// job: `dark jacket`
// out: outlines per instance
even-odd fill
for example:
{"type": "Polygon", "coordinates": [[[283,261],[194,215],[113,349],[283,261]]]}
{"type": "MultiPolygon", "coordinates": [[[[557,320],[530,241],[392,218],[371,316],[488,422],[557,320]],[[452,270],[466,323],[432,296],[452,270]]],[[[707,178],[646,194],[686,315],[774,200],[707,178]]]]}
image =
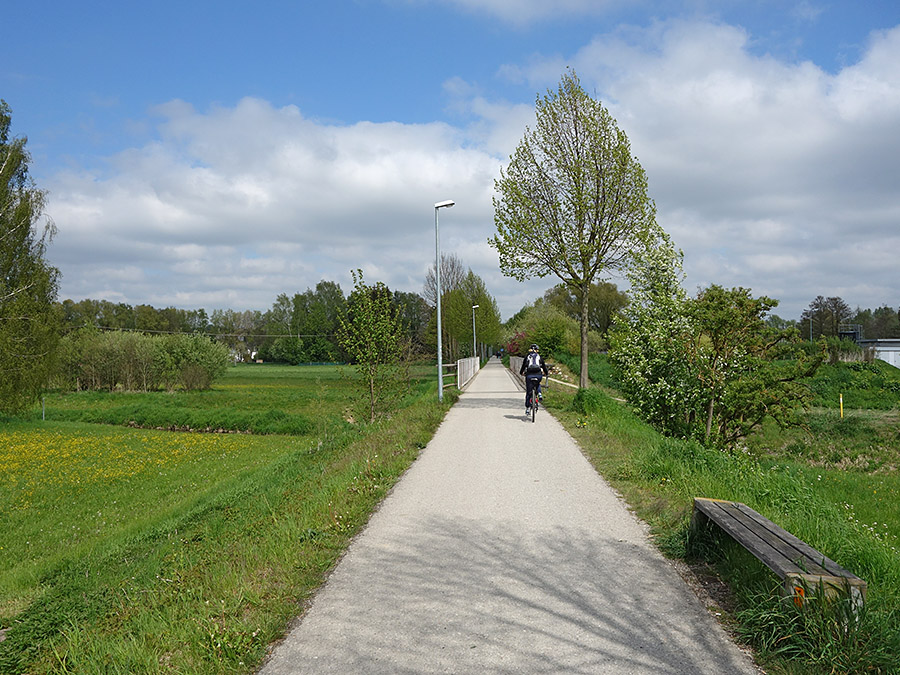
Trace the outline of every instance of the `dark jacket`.
{"type": "Polygon", "coordinates": [[[535,369],[531,370],[528,369],[528,354],[523,360],[520,370],[520,375],[530,377],[539,375],[542,370],[544,375],[542,376],[549,377],[549,372],[546,364],[540,354],[537,354],[538,358],[540,370],[535,369]]]}

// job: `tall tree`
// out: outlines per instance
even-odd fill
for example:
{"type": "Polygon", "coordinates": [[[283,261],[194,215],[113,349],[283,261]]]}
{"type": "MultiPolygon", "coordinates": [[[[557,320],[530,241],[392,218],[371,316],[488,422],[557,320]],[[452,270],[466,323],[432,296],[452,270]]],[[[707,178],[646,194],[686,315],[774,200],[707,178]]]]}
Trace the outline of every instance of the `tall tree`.
{"type": "MultiPolygon", "coordinates": [[[[461,285],[466,275],[466,269],[461,260],[454,253],[446,254],[441,253],[441,280],[442,300],[443,302],[443,294],[451,292],[461,285]]],[[[423,296],[430,306],[436,306],[436,288],[435,265],[431,265],[427,272],[423,292],[423,296]]]]}
{"type": "Polygon", "coordinates": [[[840,325],[850,319],[853,314],[848,304],[841,297],[830,297],[826,298],[820,295],[815,298],[801,316],[801,332],[805,338],[812,340],[822,336],[830,337],[839,335],[840,325]]]}
{"type": "Polygon", "coordinates": [[[42,219],[45,196],[34,184],[28,173],[29,155],[25,148],[27,139],[11,137],[11,110],[5,101],[0,100],[0,410],[13,413],[20,411],[37,398],[48,377],[58,339],[60,316],[56,303],[59,272],[45,261],[46,248],[55,231],[52,220],[42,219]]]}
{"type": "Polygon", "coordinates": [[[900,315],[890,307],[886,306],[882,306],[872,311],[872,320],[873,334],[869,337],[878,338],[896,338],[900,337],[900,315]]]}
{"type": "Polygon", "coordinates": [[[848,304],[840,297],[830,297],[826,299],[826,304],[828,323],[828,334],[832,336],[838,336],[840,332],[840,326],[849,320],[852,315],[852,311],[848,304]]]}
{"type": "Polygon", "coordinates": [[[499,196],[494,198],[496,234],[489,242],[499,253],[502,272],[519,280],[555,274],[581,298],[581,355],[580,386],[588,386],[589,287],[601,273],[626,269],[632,253],[657,235],[654,204],[648,195],[646,175],[631,151],[629,140],[602,103],[588,96],[574,72],[565,74],[558,88],[536,101],[536,129],[528,129],[494,187],[499,196]]]}
{"type": "Polygon", "coordinates": [[[426,336],[431,311],[425,299],[417,293],[411,292],[395,291],[393,297],[393,304],[398,313],[399,317],[405,328],[412,344],[417,350],[424,351],[427,345],[426,336]]]}

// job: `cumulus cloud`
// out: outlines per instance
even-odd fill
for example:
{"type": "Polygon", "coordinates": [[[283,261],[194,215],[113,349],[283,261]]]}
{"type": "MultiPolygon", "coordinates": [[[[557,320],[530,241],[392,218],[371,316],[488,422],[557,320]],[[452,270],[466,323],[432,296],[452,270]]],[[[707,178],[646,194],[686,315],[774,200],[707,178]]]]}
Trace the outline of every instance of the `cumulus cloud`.
{"type": "MultiPolygon", "coordinates": [[[[444,89],[464,125],[360,122],[341,126],[305,117],[301,109],[252,98],[202,111],[181,100],[154,109],[155,140],[115,155],[101,170],[62,173],[51,179],[49,213],[60,226],[51,259],[63,270],[63,296],[204,308],[267,309],[278,293],[302,291],[325,277],[350,288],[349,270],[361,266],[368,277],[400,290],[419,291],[434,254],[433,203],[451,197],[458,206],[441,214],[442,250],[454,252],[484,278],[506,318],[557,281],[553,277],[521,285],[499,274],[496,255],[485,241],[493,234],[492,184],[533,116],[533,95],[556,85],[567,64],[574,66],[586,88],[604,101],[628,135],[648,177],[661,222],[684,251],[689,286],[740,285],[781,300],[780,315],[794,318],[817,295],[840,295],[852,305],[900,304],[896,279],[900,201],[895,185],[900,166],[900,28],[873,34],[859,61],[831,74],[811,62],[789,62],[751,52],[752,37],[742,28],[716,22],[672,20],[600,34],[568,56],[537,57],[498,68],[497,77],[526,86],[525,102],[498,100],[460,77],[448,80],[444,89]]],[[[488,9],[500,13],[510,6],[496,1],[488,9]]]]}
{"type": "Polygon", "coordinates": [[[490,233],[482,214],[490,213],[491,185],[501,163],[486,151],[466,146],[460,131],[442,123],[418,125],[360,123],[341,127],[308,120],[295,107],[275,108],[265,101],[247,98],[231,108],[221,107],[203,113],[178,100],[159,107],[159,138],[151,144],[115,155],[102,173],[65,173],[51,184],[53,218],[63,224],[52,255],[68,280],[63,291],[75,296],[124,298],[141,296],[151,303],[266,309],[278,293],[301,291],[325,277],[348,284],[349,270],[359,267],[392,287],[418,291],[434,255],[433,202],[449,197],[458,201],[444,234],[450,244],[486,240],[490,233]],[[112,291],[114,281],[131,291],[112,291]],[[129,280],[124,279],[120,270],[133,270],[129,280]]]}
{"type": "Polygon", "coordinates": [[[860,61],[832,76],[811,62],[787,63],[748,51],[749,36],[740,28],[716,23],[673,21],[641,29],[631,28],[600,36],[573,56],[572,62],[587,88],[595,87],[631,139],[633,149],[647,171],[661,221],[684,250],[689,282],[699,286],[715,283],[746,286],[781,299],[786,316],[795,316],[816,295],[846,294],[845,300],[868,307],[887,302],[898,305],[895,263],[877,250],[897,250],[900,200],[896,191],[896,176],[900,174],[900,140],[895,131],[900,124],[900,75],[894,65],[900,58],[900,27],[875,34],[860,61]]]}

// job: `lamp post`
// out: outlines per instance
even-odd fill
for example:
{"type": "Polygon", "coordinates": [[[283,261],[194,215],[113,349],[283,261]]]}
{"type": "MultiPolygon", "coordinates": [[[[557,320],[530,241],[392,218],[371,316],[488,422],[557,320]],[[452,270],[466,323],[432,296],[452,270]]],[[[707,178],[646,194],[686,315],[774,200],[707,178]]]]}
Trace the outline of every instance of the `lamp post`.
{"type": "Polygon", "coordinates": [[[435,220],[436,261],[435,265],[436,291],[437,327],[437,347],[438,369],[438,392],[439,402],[443,402],[442,346],[441,302],[440,260],[439,229],[438,211],[442,208],[451,208],[455,203],[452,199],[434,203],[435,220]]]}
{"type": "Polygon", "coordinates": [[[475,316],[475,310],[480,305],[476,304],[472,306],[472,312],[473,334],[473,356],[477,356],[476,347],[476,339],[475,316]]]}

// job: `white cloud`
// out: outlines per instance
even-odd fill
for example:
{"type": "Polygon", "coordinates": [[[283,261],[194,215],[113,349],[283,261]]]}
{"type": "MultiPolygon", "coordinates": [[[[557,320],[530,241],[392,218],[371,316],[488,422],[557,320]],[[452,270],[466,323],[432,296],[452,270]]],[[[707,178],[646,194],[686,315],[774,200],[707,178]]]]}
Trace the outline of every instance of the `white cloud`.
{"type": "Polygon", "coordinates": [[[51,255],[64,274],[63,296],[135,298],[134,302],[267,309],[278,293],[301,291],[325,278],[339,281],[349,291],[349,270],[362,266],[370,279],[382,280],[396,289],[419,291],[434,254],[433,202],[452,196],[459,204],[451,214],[442,214],[446,224],[443,235],[448,246],[486,247],[490,229],[491,189],[500,161],[486,151],[468,145],[460,131],[442,123],[418,125],[360,123],[341,127],[308,120],[294,106],[277,109],[258,99],[244,99],[232,108],[216,108],[204,114],[181,102],[171,102],[155,110],[161,118],[159,140],[112,157],[106,174],[66,173],[52,183],[49,211],[61,227],[51,255]],[[155,269],[153,273],[112,291],[111,275],[115,269],[155,269]]]}
{"type": "MultiPolygon", "coordinates": [[[[675,21],[640,30],[632,28],[598,37],[571,59],[587,89],[596,88],[632,141],[632,147],[647,172],[662,222],[684,250],[689,284],[742,285],[781,299],[785,316],[796,316],[814,296],[837,294],[840,288],[894,293],[894,304],[900,304],[894,263],[876,252],[886,248],[895,252],[900,200],[895,181],[900,172],[900,84],[900,28],[874,35],[866,53],[859,62],[832,76],[810,62],[786,63],[748,52],[748,34],[736,27],[713,23],[675,21]],[[784,283],[796,273],[795,283],[784,283]]],[[[863,306],[885,300],[864,296],[844,299],[863,306]]]]}
{"type": "MultiPolygon", "coordinates": [[[[157,107],[157,140],[111,157],[105,171],[61,173],[50,182],[48,211],[60,227],[50,258],[64,272],[62,296],[206,308],[267,309],[278,293],[302,291],[326,277],[350,289],[349,270],[362,266],[367,278],[400,290],[419,291],[434,255],[433,202],[452,197],[458,206],[441,214],[442,251],[455,252],[483,278],[507,317],[557,282],[553,277],[521,284],[500,276],[495,252],[485,243],[494,231],[491,198],[500,167],[533,119],[533,93],[523,96],[527,103],[501,101],[459,77],[444,86],[467,125],[382,123],[330,124],[307,118],[294,106],[277,107],[253,97],[202,112],[179,100],[157,107]]],[[[896,270],[900,200],[896,187],[900,165],[900,28],[874,34],[860,61],[832,75],[810,62],[788,63],[750,52],[751,36],[738,27],[708,22],[668,21],[601,34],[568,58],[589,91],[599,96],[618,119],[648,175],[661,222],[684,250],[689,288],[714,283],[745,286],[781,300],[780,315],[794,317],[817,295],[841,295],[852,305],[900,304],[896,270]]],[[[499,68],[499,77],[526,82],[531,93],[556,86],[567,60],[553,56],[499,68]]],[[[512,10],[499,1],[487,7],[496,14],[512,10]]],[[[545,5],[534,3],[521,10],[537,12],[545,5]]]]}

